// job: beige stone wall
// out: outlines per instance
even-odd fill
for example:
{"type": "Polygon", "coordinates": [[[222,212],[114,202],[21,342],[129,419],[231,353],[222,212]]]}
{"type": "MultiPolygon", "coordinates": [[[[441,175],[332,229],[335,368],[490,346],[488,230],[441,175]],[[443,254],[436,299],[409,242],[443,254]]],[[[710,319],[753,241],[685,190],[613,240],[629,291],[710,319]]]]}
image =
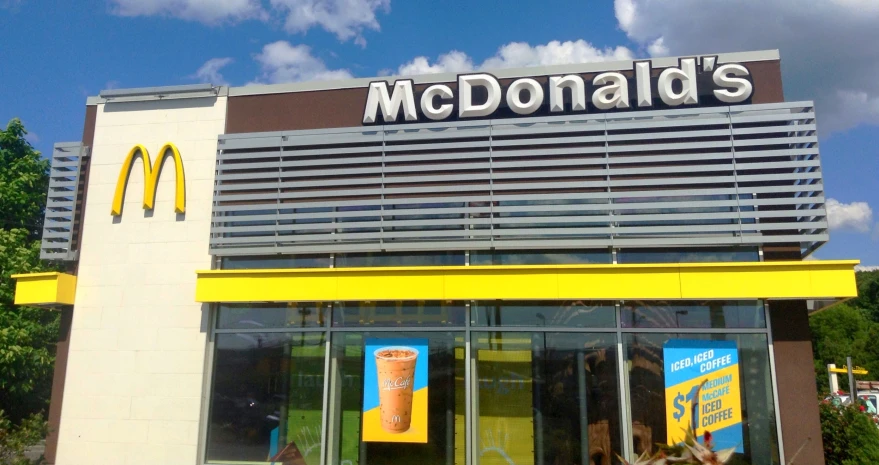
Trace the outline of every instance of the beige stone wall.
{"type": "Polygon", "coordinates": [[[210,269],[208,242],[217,136],[224,131],[226,97],[216,98],[102,104],[98,106],[83,232],[57,458],[57,465],[136,464],[191,465],[197,462],[198,435],[205,362],[207,307],[195,302],[195,269],[210,269]],[[126,155],[135,144],[144,144],[155,162],[158,150],[168,141],[178,146],[186,172],[186,214],[174,213],[174,167],[169,159],[161,173],[154,211],[143,211],[143,170],[138,160],[131,173],[121,218],[110,214],[116,182],[126,155]]]}

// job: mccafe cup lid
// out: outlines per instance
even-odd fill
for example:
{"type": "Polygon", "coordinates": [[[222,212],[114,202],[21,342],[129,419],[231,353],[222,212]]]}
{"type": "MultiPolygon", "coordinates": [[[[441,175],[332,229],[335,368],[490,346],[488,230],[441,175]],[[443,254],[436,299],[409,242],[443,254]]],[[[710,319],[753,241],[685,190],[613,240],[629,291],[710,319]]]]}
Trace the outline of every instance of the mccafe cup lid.
{"type": "Polygon", "coordinates": [[[375,350],[374,354],[375,357],[387,360],[409,360],[414,359],[419,355],[419,351],[413,347],[403,346],[386,346],[375,350]],[[384,354],[389,352],[391,354],[384,354]]]}

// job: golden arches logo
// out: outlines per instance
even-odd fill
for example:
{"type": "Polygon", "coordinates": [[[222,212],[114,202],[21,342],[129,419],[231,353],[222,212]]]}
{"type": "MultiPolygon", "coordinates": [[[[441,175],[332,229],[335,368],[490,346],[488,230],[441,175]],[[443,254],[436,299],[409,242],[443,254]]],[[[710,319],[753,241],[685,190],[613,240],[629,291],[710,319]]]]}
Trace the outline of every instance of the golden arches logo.
{"type": "Polygon", "coordinates": [[[169,157],[173,159],[175,166],[175,178],[176,182],[175,197],[175,213],[185,213],[185,180],[182,159],[176,145],[167,142],[160,150],[154,165],[152,165],[148,150],[142,145],[135,145],[129,152],[122,166],[117,183],[111,211],[112,216],[121,216],[124,198],[128,181],[135,159],[139,153],[142,160],[144,175],[143,209],[148,210],[153,209],[157,185],[164,162],[169,157]]]}

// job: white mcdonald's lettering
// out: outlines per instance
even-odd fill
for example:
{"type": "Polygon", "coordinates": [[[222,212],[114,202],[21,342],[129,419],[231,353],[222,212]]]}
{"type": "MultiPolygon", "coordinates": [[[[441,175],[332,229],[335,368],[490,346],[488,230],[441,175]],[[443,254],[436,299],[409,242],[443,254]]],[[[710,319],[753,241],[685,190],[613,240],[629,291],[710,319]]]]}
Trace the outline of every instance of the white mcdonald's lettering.
{"type": "Polygon", "coordinates": [[[362,121],[364,124],[404,122],[414,122],[419,120],[418,108],[427,120],[439,121],[450,118],[457,103],[457,117],[461,119],[492,117],[503,100],[515,115],[532,115],[542,107],[548,94],[550,113],[587,111],[588,100],[597,111],[627,110],[633,107],[648,108],[654,105],[654,89],[661,104],[671,107],[700,104],[698,85],[714,85],[705,95],[725,104],[745,102],[753,94],[753,86],[748,68],[740,64],[732,63],[715,66],[717,57],[681,58],[677,67],[666,67],[653,82],[651,61],[634,62],[629,76],[621,72],[604,72],[593,77],[590,97],[587,101],[586,83],[582,75],[574,74],[547,77],[544,85],[533,78],[525,77],[514,80],[504,89],[496,76],[486,73],[459,75],[457,79],[457,102],[453,88],[444,84],[433,84],[420,93],[420,103],[416,105],[414,82],[408,79],[395,80],[391,90],[387,81],[370,82],[362,121]],[[478,87],[484,101],[474,102],[474,91],[478,87]],[[634,99],[630,100],[629,79],[634,79],[634,99]],[[699,80],[699,63],[703,73],[712,73],[705,79],[699,80]],[[569,105],[565,104],[565,90],[571,94],[569,105]]]}

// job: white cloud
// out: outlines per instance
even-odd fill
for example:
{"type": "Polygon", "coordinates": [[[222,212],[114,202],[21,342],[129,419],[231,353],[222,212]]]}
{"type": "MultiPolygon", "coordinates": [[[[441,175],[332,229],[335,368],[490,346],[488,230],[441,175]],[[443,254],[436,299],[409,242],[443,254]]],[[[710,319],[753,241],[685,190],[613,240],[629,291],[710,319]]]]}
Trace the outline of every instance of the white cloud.
{"type": "Polygon", "coordinates": [[[471,58],[464,53],[459,51],[452,51],[447,53],[440,55],[434,64],[430,64],[429,59],[423,56],[417,57],[408,63],[401,65],[398,69],[398,74],[403,75],[412,75],[427,74],[447,72],[466,72],[475,69],[471,58]]]}
{"type": "Polygon", "coordinates": [[[828,198],[825,203],[827,211],[828,224],[831,229],[856,231],[862,233],[869,233],[872,226],[872,210],[866,202],[862,202],[842,203],[837,200],[832,198],[828,198]]]}
{"type": "Polygon", "coordinates": [[[212,58],[205,62],[195,73],[192,77],[200,80],[198,81],[219,85],[228,85],[228,82],[224,78],[220,72],[222,68],[230,64],[234,61],[232,57],[226,57],[222,58],[212,58]]]}
{"type": "Polygon", "coordinates": [[[304,32],[314,26],[318,26],[335,35],[340,40],[345,41],[353,38],[358,45],[365,46],[366,42],[362,34],[366,30],[380,31],[380,26],[376,17],[376,11],[381,10],[387,12],[390,8],[390,0],[270,0],[272,7],[286,16],[284,27],[289,33],[299,33],[304,32]]]}
{"type": "Polygon", "coordinates": [[[160,16],[173,17],[210,24],[216,24],[228,21],[237,21],[254,18],[266,18],[259,0],[110,0],[111,13],[122,16],[160,16]]]}
{"type": "Polygon", "coordinates": [[[333,34],[341,41],[354,40],[358,45],[365,46],[366,41],[362,34],[367,30],[380,31],[380,25],[376,16],[378,11],[389,12],[391,0],[129,0],[109,0],[111,13],[121,16],[153,16],[172,17],[211,25],[253,19],[265,21],[275,20],[283,22],[285,30],[290,33],[304,33],[313,27],[319,27],[333,34]]]}
{"type": "Polygon", "coordinates": [[[476,69],[495,69],[606,61],[631,59],[634,55],[627,47],[621,47],[600,49],[583,40],[562,42],[556,41],[533,46],[524,42],[511,42],[499,48],[496,54],[477,65],[473,62],[472,58],[460,51],[452,51],[441,55],[432,64],[426,56],[420,56],[398,67],[398,74],[407,75],[449,72],[464,72],[476,69]]]}
{"type": "Polygon", "coordinates": [[[648,46],[648,53],[653,57],[659,57],[666,56],[670,53],[668,49],[665,45],[663,36],[658,38],[648,46]]]}
{"type": "Polygon", "coordinates": [[[319,58],[312,55],[310,47],[303,45],[293,45],[286,41],[278,41],[264,46],[262,51],[253,58],[261,65],[262,73],[256,83],[273,83],[294,82],[316,80],[325,80],[344,79],[354,77],[347,69],[328,69],[325,63],[319,58]]]}
{"type": "Polygon", "coordinates": [[[879,124],[879,48],[865,45],[879,43],[879,3],[875,0],[814,0],[806,4],[800,0],[743,0],[735,2],[706,2],[702,0],[615,0],[615,11],[619,26],[630,38],[652,55],[684,55],[767,49],[780,49],[782,60],[785,95],[787,99],[816,100],[819,126],[824,134],[848,129],[861,124],[879,124]]]}

